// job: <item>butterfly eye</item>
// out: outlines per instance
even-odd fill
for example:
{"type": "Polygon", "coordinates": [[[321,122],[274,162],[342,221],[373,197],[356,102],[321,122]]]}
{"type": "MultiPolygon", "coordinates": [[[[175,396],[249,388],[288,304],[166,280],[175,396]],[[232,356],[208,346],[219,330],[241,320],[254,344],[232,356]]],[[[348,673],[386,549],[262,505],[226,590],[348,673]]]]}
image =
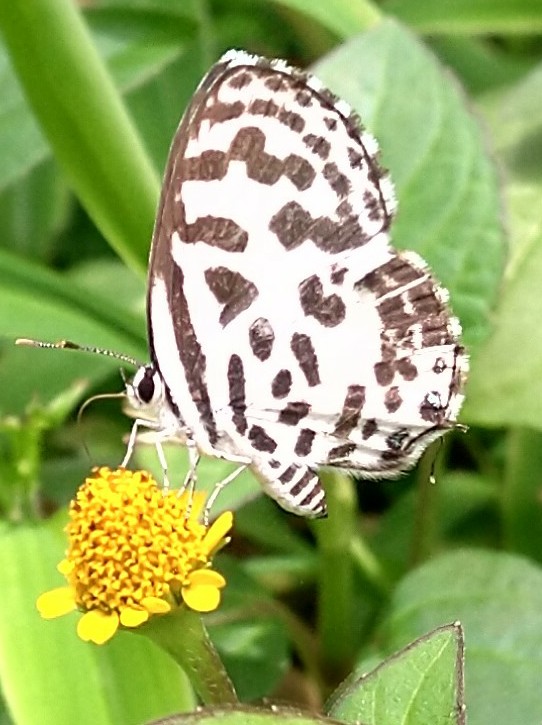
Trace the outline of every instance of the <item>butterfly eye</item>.
{"type": "Polygon", "coordinates": [[[139,369],[134,377],[132,385],[133,391],[139,402],[146,404],[153,402],[154,398],[160,393],[161,387],[157,384],[158,382],[156,370],[151,366],[146,366],[139,369]]]}

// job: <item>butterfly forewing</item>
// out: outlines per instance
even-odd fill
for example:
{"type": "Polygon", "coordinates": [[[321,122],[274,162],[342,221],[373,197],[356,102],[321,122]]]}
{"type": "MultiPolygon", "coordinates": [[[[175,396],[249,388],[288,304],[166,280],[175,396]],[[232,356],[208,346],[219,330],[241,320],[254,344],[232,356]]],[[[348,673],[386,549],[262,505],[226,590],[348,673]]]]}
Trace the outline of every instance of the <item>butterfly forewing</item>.
{"type": "Polygon", "coordinates": [[[181,417],[201,452],[250,463],[269,492],[285,507],[303,514],[321,514],[326,508],[315,470],[326,465],[353,469],[366,476],[395,475],[412,465],[429,441],[450,427],[459,412],[465,357],[457,342],[459,327],[447,308],[446,295],[416,255],[396,253],[387,243],[394,206],[392,186],[376,162],[376,141],[362,130],[346,103],[337,99],[315,79],[278,61],[269,61],[239,52],[227,54],[208,74],[196,92],[176,134],[168,163],[151,256],[148,305],[151,356],[163,379],[173,412],[181,417]]]}

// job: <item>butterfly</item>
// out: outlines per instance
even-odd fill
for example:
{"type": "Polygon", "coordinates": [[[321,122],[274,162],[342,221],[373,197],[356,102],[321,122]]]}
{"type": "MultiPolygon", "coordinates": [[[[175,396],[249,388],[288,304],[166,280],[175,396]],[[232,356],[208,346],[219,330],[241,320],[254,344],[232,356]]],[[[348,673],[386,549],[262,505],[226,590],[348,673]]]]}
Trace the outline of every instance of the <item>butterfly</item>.
{"type": "Polygon", "coordinates": [[[448,296],[416,253],[395,251],[390,245],[390,228],[396,207],[393,186],[377,160],[378,145],[346,103],[331,93],[318,79],[279,60],[270,60],[240,51],[229,51],[210,69],[195,92],[175,134],[168,158],[152,243],[148,274],[147,319],[150,364],[140,366],[125,392],[137,417],[128,451],[132,449],[138,426],[152,427],[160,438],[179,438],[187,443],[191,463],[188,478],[194,481],[200,453],[239,463],[239,467],[216,490],[249,466],[267,493],[288,511],[315,518],[326,514],[325,494],[317,473],[320,468],[342,469],[364,478],[395,477],[414,465],[429,443],[454,427],[462,402],[468,359],[460,341],[461,326],[448,307],[448,296]]]}
{"type": "Polygon", "coordinates": [[[305,516],[325,516],[325,494],[316,472],[323,467],[347,470],[366,478],[395,477],[413,465],[430,442],[453,427],[461,406],[468,358],[459,342],[460,326],[448,308],[448,296],[416,254],[395,251],[388,241],[395,205],[392,183],[377,161],[378,146],[347,105],[326,89],[318,79],[279,60],[271,60],[231,50],[211,68],[194,94],[172,142],[153,238],[148,275],[147,320],[151,363],[139,369],[126,391],[133,407],[156,419],[159,431],[184,438],[188,445],[194,470],[200,453],[250,466],[266,490],[283,508],[305,516]]]}

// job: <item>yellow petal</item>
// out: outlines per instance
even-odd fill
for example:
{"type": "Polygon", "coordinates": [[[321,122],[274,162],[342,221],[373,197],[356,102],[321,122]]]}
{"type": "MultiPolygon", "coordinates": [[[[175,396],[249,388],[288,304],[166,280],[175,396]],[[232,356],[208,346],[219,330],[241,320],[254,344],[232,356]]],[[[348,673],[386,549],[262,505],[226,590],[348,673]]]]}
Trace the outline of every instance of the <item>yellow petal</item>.
{"type": "Polygon", "coordinates": [[[37,598],[36,605],[38,610],[42,617],[46,619],[50,619],[58,617],[68,613],[76,609],[76,605],[74,591],[71,587],[60,587],[44,593],[37,598]]]}
{"type": "Polygon", "coordinates": [[[225,535],[231,528],[233,524],[233,515],[231,511],[225,511],[215,520],[203,540],[203,544],[207,552],[210,553],[214,551],[221,542],[225,535]]]}
{"type": "Polygon", "coordinates": [[[189,587],[200,586],[212,586],[216,588],[223,588],[226,584],[225,578],[217,572],[211,569],[204,569],[203,568],[191,572],[189,576],[189,587]]]}
{"type": "Polygon", "coordinates": [[[67,559],[63,559],[57,566],[57,570],[63,575],[68,576],[73,570],[74,566],[73,562],[72,562],[67,559]]]}
{"type": "Polygon", "coordinates": [[[220,590],[214,586],[206,585],[197,585],[183,588],[182,595],[184,602],[192,609],[199,612],[207,612],[215,610],[218,606],[220,602],[220,590]]]}
{"type": "Polygon", "coordinates": [[[117,630],[119,625],[119,618],[116,612],[107,613],[99,610],[91,610],[83,615],[79,621],[77,627],[77,635],[84,641],[91,641],[97,644],[103,644],[113,636],[117,630]]]}
{"type": "Polygon", "coordinates": [[[171,605],[166,601],[157,597],[146,597],[141,600],[141,603],[149,613],[154,614],[163,614],[169,612],[171,609],[171,605]]]}
{"type": "Polygon", "coordinates": [[[120,616],[120,624],[126,627],[135,627],[139,626],[149,619],[149,615],[148,611],[140,609],[130,608],[127,607],[122,610],[120,616]]]}

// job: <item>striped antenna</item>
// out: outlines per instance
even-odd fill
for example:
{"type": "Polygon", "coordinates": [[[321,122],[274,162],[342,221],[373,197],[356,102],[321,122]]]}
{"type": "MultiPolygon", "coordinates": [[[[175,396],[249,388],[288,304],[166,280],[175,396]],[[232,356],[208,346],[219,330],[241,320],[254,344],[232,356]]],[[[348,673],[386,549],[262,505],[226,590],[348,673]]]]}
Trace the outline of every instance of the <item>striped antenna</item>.
{"type": "Polygon", "coordinates": [[[50,349],[65,349],[79,351],[107,356],[120,361],[125,362],[138,368],[145,364],[130,356],[106,349],[95,347],[82,345],[66,340],[62,340],[54,343],[25,338],[18,338],[15,342],[16,345],[50,349]]]}

